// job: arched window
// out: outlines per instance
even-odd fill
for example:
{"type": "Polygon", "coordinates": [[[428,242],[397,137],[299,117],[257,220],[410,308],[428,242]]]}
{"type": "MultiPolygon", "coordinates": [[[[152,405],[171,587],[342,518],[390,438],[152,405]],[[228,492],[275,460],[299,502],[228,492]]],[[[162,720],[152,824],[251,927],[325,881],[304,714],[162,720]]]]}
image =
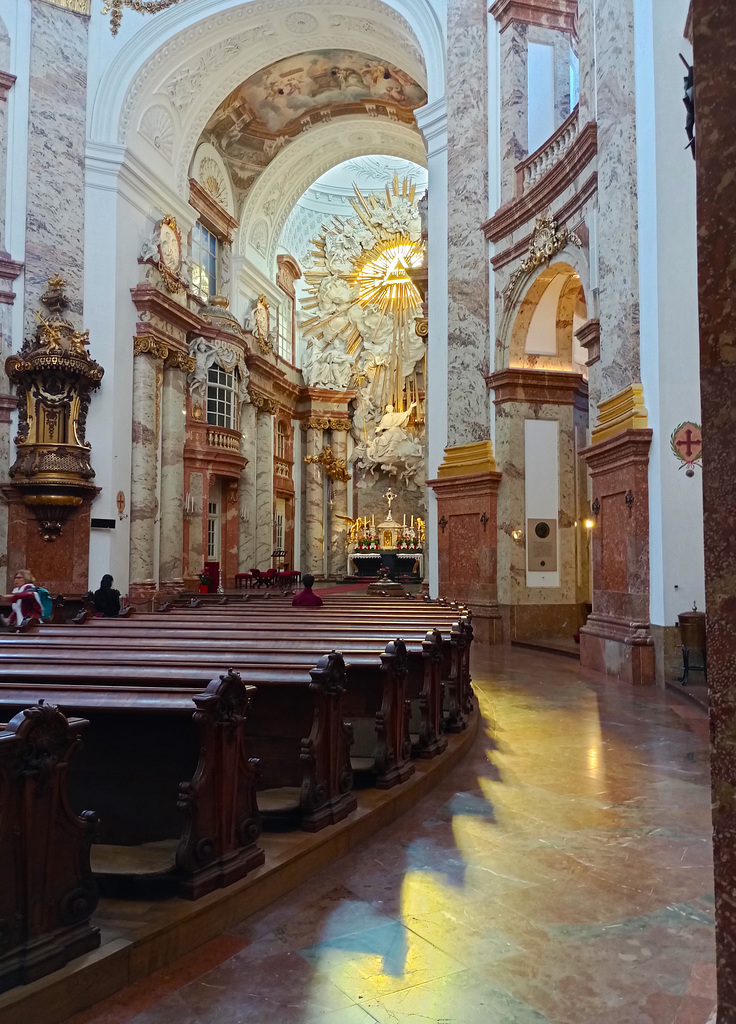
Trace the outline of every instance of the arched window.
{"type": "Polygon", "coordinates": [[[282,420],[277,423],[276,436],[276,457],[283,460],[286,458],[286,428],[282,420]]]}
{"type": "Polygon", "coordinates": [[[215,235],[197,221],[192,231],[192,253],[191,268],[193,289],[198,296],[206,301],[217,294],[219,273],[220,243],[215,235]]]}
{"type": "Polygon", "coordinates": [[[208,371],[207,406],[207,424],[232,429],[237,429],[237,392],[239,379],[237,370],[227,371],[217,364],[213,364],[208,371]]]}

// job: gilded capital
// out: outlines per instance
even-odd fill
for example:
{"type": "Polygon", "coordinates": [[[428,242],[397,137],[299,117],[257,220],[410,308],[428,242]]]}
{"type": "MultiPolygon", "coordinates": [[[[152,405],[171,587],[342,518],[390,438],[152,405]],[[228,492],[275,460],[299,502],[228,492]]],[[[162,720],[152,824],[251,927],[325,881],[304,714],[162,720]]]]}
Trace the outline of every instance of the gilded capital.
{"type": "Polygon", "coordinates": [[[149,354],[155,359],[159,359],[166,360],[169,355],[169,350],[168,346],[149,335],[134,336],[134,356],[149,354]]]}

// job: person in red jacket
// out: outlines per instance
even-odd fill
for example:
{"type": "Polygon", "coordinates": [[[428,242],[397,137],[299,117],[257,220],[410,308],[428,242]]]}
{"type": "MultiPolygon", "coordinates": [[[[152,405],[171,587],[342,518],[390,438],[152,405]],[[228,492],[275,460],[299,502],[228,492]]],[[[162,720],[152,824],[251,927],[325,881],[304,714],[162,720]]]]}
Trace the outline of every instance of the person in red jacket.
{"type": "Polygon", "coordinates": [[[303,578],[304,589],[294,596],[292,602],[292,606],[303,607],[321,607],[324,603],[319,596],[313,592],[314,577],[310,574],[306,574],[303,578]]]}

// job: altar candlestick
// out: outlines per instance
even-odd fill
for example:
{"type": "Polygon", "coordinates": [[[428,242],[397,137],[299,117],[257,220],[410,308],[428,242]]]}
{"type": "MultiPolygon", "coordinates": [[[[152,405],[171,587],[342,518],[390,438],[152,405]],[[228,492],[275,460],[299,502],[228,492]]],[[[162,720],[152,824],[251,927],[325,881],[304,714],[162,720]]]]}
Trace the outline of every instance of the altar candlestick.
{"type": "Polygon", "coordinates": [[[375,516],[376,515],[372,514],[372,519],[371,523],[372,527],[375,526],[375,516]]]}
{"type": "Polygon", "coordinates": [[[412,514],[411,519],[411,528],[415,527],[414,526],[414,517],[412,514]]]}
{"type": "Polygon", "coordinates": [[[403,527],[406,527],[406,514],[404,514],[403,517],[403,527]]]}

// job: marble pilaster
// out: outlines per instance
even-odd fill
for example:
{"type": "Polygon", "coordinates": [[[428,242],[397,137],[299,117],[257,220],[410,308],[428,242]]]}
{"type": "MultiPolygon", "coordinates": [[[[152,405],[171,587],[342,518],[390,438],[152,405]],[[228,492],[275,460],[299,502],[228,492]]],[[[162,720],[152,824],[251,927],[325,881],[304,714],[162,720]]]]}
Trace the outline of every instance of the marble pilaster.
{"type": "Polygon", "coordinates": [[[638,270],[638,223],[636,147],[633,0],[598,0],[595,7],[598,175],[598,217],[600,360],[590,371],[591,405],[620,391],[633,382],[640,380],[638,270]]]}
{"type": "Polygon", "coordinates": [[[70,312],[81,317],[83,300],[84,202],[68,200],[82,195],[84,184],[86,117],[86,72],[88,56],[88,18],[40,0],[30,0],[31,22],[29,103],[28,167],[33,170],[28,176],[26,223],[24,335],[30,334],[35,326],[35,316],[47,279],[60,271],[68,284],[67,292],[71,299],[70,312]]]}
{"type": "Polygon", "coordinates": [[[528,25],[512,21],[500,35],[501,91],[500,141],[501,163],[501,204],[513,199],[516,189],[516,165],[528,155],[527,138],[528,133],[527,114],[527,41],[528,25]]]}
{"type": "MultiPolygon", "coordinates": [[[[318,463],[306,463],[304,467],[305,487],[304,517],[305,527],[305,549],[302,559],[302,573],[306,572],[321,576],[324,572],[324,526],[323,473],[322,466],[318,463]]],[[[307,431],[307,440],[306,451],[309,456],[323,449],[323,430],[311,427],[307,431]]]]}
{"type": "Polygon", "coordinates": [[[273,416],[268,412],[258,409],[256,421],[255,503],[256,509],[255,538],[255,566],[263,571],[273,566],[271,556],[274,548],[273,513],[273,416]]]}
{"type": "Polygon", "coordinates": [[[203,525],[202,518],[204,514],[204,477],[202,472],[192,471],[189,475],[189,489],[190,501],[197,514],[190,520],[188,535],[189,539],[188,548],[188,570],[190,575],[196,575],[202,572],[204,566],[203,525]]]}
{"type": "Polygon", "coordinates": [[[489,401],[485,381],[489,360],[489,270],[487,244],[479,227],[488,217],[487,7],[483,0],[449,0],[447,11],[448,238],[448,446],[456,446],[490,439],[489,401]]]}
{"type": "MultiPolygon", "coordinates": [[[[8,140],[8,95],[15,81],[15,77],[4,70],[8,56],[8,47],[0,27],[0,193],[4,198],[7,193],[7,162],[8,140]]],[[[0,254],[5,250],[5,203],[0,201],[0,254]]]]}
{"type": "MultiPolygon", "coordinates": [[[[329,576],[342,578],[346,570],[346,553],[345,544],[346,520],[337,516],[347,516],[348,488],[348,482],[337,480],[331,480],[333,504],[330,510],[330,540],[328,570],[329,576]]],[[[347,441],[348,431],[332,430],[331,435],[331,447],[336,458],[347,461],[347,441]]]]}
{"type": "Polygon", "coordinates": [[[186,386],[185,373],[178,367],[164,367],[161,403],[161,482],[159,538],[159,576],[161,588],[174,592],[182,587],[184,467],[183,454],[186,435],[184,410],[186,399],[186,386]]]}
{"type": "Polygon", "coordinates": [[[707,438],[703,459],[704,548],[711,747],[710,767],[712,795],[718,1006],[717,1024],[727,1024],[736,1019],[736,752],[736,697],[734,689],[734,667],[736,663],[736,601],[733,594],[736,575],[736,549],[733,538],[736,497],[736,360],[734,356],[736,272],[733,242],[736,232],[736,180],[733,169],[736,158],[736,77],[730,72],[736,61],[736,25],[731,0],[692,0],[692,14],[695,79],[698,270],[700,333],[700,380],[703,435],[707,438]]]}
{"type": "Polygon", "coordinates": [[[248,462],[240,474],[238,490],[239,500],[238,558],[238,571],[245,572],[256,566],[255,555],[255,524],[256,520],[255,499],[256,437],[256,408],[251,402],[241,405],[240,422],[241,438],[240,453],[248,462]]]}
{"type": "Polygon", "coordinates": [[[148,354],[140,354],[134,357],[133,372],[133,390],[130,518],[130,582],[131,592],[137,585],[148,584],[144,589],[149,589],[155,573],[155,524],[158,503],[156,494],[158,473],[158,420],[159,414],[157,396],[160,361],[148,354]]]}
{"type": "Polygon", "coordinates": [[[578,0],[578,45],[579,67],[579,124],[584,125],[595,118],[595,63],[594,40],[594,0],[578,0]]]}
{"type": "Polygon", "coordinates": [[[577,632],[584,619],[583,605],[588,599],[587,536],[580,522],[587,509],[587,499],[578,486],[581,474],[578,452],[583,445],[587,426],[587,387],[581,375],[571,372],[517,368],[499,370],[488,377],[488,385],[494,392],[495,416],[494,452],[503,477],[498,497],[498,600],[504,620],[504,634],[510,640],[557,636],[569,638],[577,632]],[[529,457],[525,440],[525,423],[530,420],[558,423],[557,463],[558,472],[556,504],[557,512],[558,549],[557,586],[533,585],[527,573],[527,519],[539,515],[529,509],[525,485],[525,466],[529,457]]]}

